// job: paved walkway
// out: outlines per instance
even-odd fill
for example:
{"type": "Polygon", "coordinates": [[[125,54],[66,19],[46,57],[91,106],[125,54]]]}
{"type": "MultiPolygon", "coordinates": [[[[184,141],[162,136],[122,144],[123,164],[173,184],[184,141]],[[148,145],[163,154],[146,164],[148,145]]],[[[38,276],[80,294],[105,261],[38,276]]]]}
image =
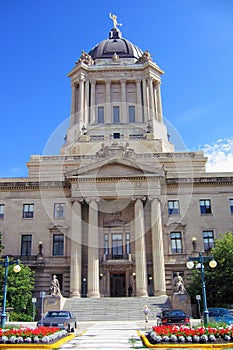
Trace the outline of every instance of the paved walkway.
{"type": "Polygon", "coordinates": [[[63,345],[60,349],[73,349],[71,350],[79,349],[77,350],[83,349],[96,350],[94,349],[103,350],[107,350],[132,349],[133,347],[137,349],[143,349],[143,345],[137,333],[137,330],[145,331],[146,327],[151,327],[152,323],[145,324],[145,322],[141,321],[100,321],[92,323],[86,322],[82,322],[77,330],[77,334],[75,338],[70,342],[63,345]],[[82,330],[84,332],[82,335],[82,330]]]}

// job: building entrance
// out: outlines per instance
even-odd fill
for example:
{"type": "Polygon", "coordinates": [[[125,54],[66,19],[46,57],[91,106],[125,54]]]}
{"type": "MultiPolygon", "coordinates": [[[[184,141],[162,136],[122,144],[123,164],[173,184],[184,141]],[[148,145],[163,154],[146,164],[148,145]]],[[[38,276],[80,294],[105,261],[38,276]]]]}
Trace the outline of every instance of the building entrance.
{"type": "Polygon", "coordinates": [[[126,295],[126,286],[125,279],[126,281],[125,274],[126,273],[112,273],[110,276],[110,296],[113,297],[125,297],[126,295]]]}

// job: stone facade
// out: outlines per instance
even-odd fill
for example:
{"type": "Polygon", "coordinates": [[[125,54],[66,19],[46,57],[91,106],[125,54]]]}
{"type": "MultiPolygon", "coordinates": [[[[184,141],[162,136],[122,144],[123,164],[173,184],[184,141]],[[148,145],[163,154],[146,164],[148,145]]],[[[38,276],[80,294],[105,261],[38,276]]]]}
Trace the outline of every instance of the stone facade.
{"type": "Polygon", "coordinates": [[[2,235],[3,254],[18,257],[35,271],[36,282],[34,295],[39,296],[40,291],[49,292],[51,276],[56,274],[60,282],[63,297],[86,297],[97,298],[103,296],[128,296],[128,289],[132,285],[132,296],[173,294],[173,276],[178,270],[186,281],[188,274],[186,263],[192,248],[192,236],[197,238],[197,249],[208,253],[215,239],[222,233],[233,230],[233,173],[207,173],[205,169],[206,159],[201,152],[176,152],[169,140],[163,118],[160,86],[163,72],[151,58],[148,51],[143,53],[138,47],[123,38],[119,28],[115,27],[110,31],[109,38],[100,43],[88,53],[83,52],[68,76],[71,80],[72,98],[70,124],[59,155],[49,156],[32,155],[27,165],[29,173],[28,178],[10,179],[0,179],[0,231],[2,235]]]}

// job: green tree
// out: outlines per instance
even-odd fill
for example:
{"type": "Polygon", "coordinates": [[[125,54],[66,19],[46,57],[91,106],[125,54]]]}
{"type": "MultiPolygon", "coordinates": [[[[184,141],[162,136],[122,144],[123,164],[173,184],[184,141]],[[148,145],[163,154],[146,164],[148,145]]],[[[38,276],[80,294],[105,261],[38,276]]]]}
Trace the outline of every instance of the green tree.
{"type": "MultiPolygon", "coordinates": [[[[207,297],[208,307],[213,306],[223,306],[233,303],[233,296],[232,292],[233,288],[233,268],[232,270],[233,262],[233,232],[228,232],[219,236],[221,238],[215,240],[215,247],[211,251],[209,256],[213,255],[217,263],[217,267],[213,269],[209,267],[208,262],[205,262],[205,277],[206,293],[207,297]]],[[[201,273],[200,273],[199,269],[192,269],[192,276],[188,286],[187,285],[187,290],[191,297],[192,303],[196,303],[195,298],[197,294],[203,295],[202,294],[201,273]]]]}
{"type": "MultiPolygon", "coordinates": [[[[19,264],[21,268],[20,272],[16,273],[13,271],[14,265],[9,265],[7,284],[7,290],[6,307],[10,307],[14,309],[10,316],[11,320],[15,321],[32,320],[32,292],[34,288],[34,273],[27,265],[19,264]]],[[[3,289],[5,268],[2,266],[0,266],[0,285],[1,305],[2,303],[3,289]]]]}

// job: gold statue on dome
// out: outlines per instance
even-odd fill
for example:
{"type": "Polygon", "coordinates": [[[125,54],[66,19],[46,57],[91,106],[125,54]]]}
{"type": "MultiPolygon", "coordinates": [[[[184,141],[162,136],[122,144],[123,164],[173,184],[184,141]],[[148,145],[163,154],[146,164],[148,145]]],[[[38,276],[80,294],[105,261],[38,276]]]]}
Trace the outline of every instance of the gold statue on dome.
{"type": "Polygon", "coordinates": [[[122,24],[117,22],[117,16],[113,14],[110,13],[109,16],[112,20],[113,22],[114,28],[117,28],[117,26],[122,26],[122,24]]]}

